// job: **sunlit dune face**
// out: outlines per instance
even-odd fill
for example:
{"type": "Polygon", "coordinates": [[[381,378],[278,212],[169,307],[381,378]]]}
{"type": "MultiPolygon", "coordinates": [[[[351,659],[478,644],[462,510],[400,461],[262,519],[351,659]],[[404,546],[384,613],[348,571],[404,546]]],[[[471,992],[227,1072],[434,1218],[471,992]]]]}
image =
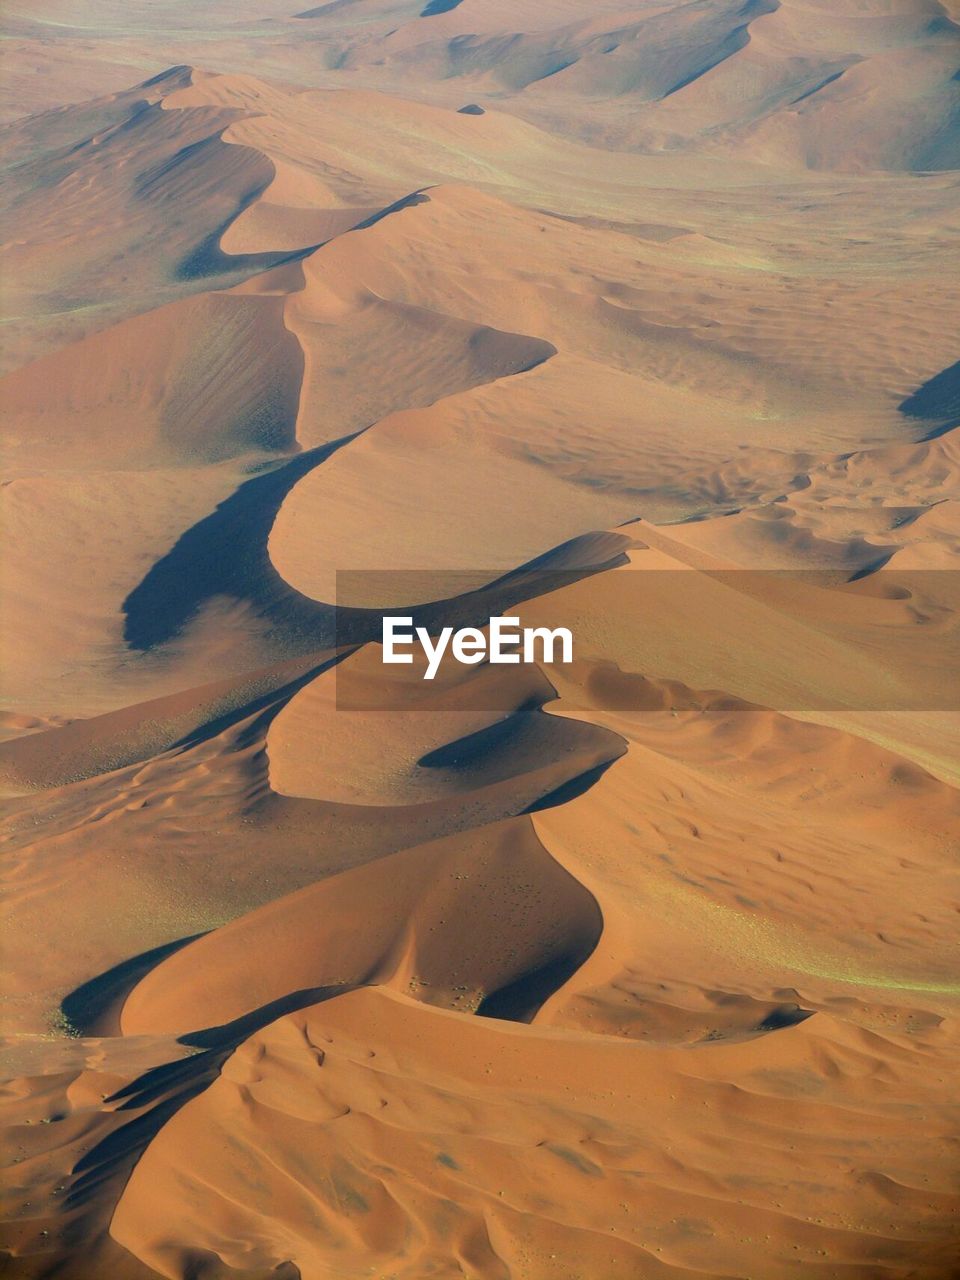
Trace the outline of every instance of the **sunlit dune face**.
{"type": "Polygon", "coordinates": [[[314,6],[20,0],[4,17],[3,552],[0,556],[0,821],[6,846],[3,997],[6,1274],[25,1280],[454,1280],[947,1280],[956,1274],[960,794],[960,411],[956,0],[333,0],[314,6]],[[496,658],[499,623],[564,645],[496,658]],[[390,619],[401,620],[410,662],[395,662],[390,619]]]}

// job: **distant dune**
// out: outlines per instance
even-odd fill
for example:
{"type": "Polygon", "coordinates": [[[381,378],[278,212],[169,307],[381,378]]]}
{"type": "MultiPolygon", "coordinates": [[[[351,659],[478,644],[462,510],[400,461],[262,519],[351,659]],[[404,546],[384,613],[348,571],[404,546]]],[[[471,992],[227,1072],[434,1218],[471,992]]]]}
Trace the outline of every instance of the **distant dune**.
{"type": "Polygon", "coordinates": [[[720,1280],[956,1280],[958,1255],[960,715],[960,402],[957,357],[960,8],[951,0],[334,0],[318,6],[24,1],[5,17],[2,396],[4,435],[0,753],[4,890],[4,1274],[24,1280],[720,1280]],[[510,617],[575,633],[572,665],[403,667],[382,663],[380,614],[403,607],[434,629],[510,617]]]}

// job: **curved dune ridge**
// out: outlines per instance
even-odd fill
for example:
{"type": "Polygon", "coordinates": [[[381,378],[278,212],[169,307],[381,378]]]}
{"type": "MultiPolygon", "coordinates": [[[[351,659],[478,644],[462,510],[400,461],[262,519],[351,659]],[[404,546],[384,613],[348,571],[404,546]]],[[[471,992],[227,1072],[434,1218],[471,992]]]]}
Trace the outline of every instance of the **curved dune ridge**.
{"type": "Polygon", "coordinates": [[[410,1280],[951,1279],[957,1259],[958,876],[958,516],[955,52],[960,14],[947,0],[712,0],[708,3],[337,0],[295,15],[281,4],[154,7],[28,3],[7,21],[13,103],[4,112],[10,166],[3,247],[9,321],[0,391],[6,409],[0,787],[4,800],[4,1272],[28,1280],[321,1280],[365,1276],[410,1280]],[[497,612],[575,632],[573,665],[385,668],[379,646],[381,612],[405,608],[432,628],[480,624],[497,612]]]}

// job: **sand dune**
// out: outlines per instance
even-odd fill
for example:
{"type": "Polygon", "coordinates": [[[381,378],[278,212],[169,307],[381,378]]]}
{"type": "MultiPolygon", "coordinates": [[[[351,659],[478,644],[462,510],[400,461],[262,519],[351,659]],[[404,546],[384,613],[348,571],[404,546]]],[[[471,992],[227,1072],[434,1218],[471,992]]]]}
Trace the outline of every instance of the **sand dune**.
{"type": "Polygon", "coordinates": [[[312,8],[24,0],[5,18],[4,443],[0,753],[4,905],[4,1273],[25,1280],[338,1280],[472,1276],[474,1280],[953,1280],[957,1259],[957,856],[960,839],[958,364],[956,49],[960,11],[952,0],[597,0],[335,0],[312,8]],[[402,608],[431,628],[482,624],[498,612],[576,635],[572,665],[401,667],[382,663],[381,613],[402,608]]]}
{"type": "Polygon", "coordinates": [[[235,1056],[217,1084],[166,1126],[133,1175],[111,1227],[114,1236],[163,1275],[178,1275],[191,1258],[222,1256],[255,1274],[287,1261],[306,1274],[335,1274],[332,1268],[389,1267],[410,1278],[450,1264],[499,1278],[519,1269],[531,1276],[646,1273],[652,1276],[718,1276],[748,1249],[769,1276],[830,1274],[838,1259],[855,1275],[871,1234],[890,1271],[906,1268],[934,1277],[950,1266],[950,1240],[924,1226],[947,1200],[941,1183],[921,1189],[877,1177],[855,1162],[848,1174],[810,1128],[795,1130],[784,1116],[784,1082],[830,1061],[834,1079],[821,1098],[801,1105],[808,1121],[823,1107],[849,1142],[868,1123],[872,1151],[897,1149],[899,1159],[943,1135],[943,1095],[913,1130],[896,1103],[912,1082],[893,1072],[879,1111],[858,1084],[886,1038],[842,1027],[832,1016],[753,1042],[747,1087],[732,1084],[743,1077],[743,1047],[714,1045],[697,1068],[686,1053],[547,1032],[539,1036],[534,1054],[522,1029],[475,1022],[454,1035],[453,1013],[426,1009],[384,992],[364,990],[275,1023],[235,1056]],[[760,1200],[784,1185],[777,1171],[777,1153],[820,1190],[810,1222],[760,1200]],[[219,1145],[229,1136],[240,1148],[237,1167],[262,1169],[269,1215],[252,1212],[239,1181],[225,1181],[219,1145]],[[830,1193],[850,1177],[864,1188],[863,1234],[851,1234],[830,1193]],[[182,1243],[173,1245],[156,1226],[157,1193],[176,1208],[182,1243]],[[307,1140],[318,1160],[291,1178],[279,1172],[307,1140]],[[739,1194],[723,1195],[711,1168],[739,1184],[739,1194]],[[196,1211],[199,1192],[216,1206],[210,1214],[196,1211]],[[189,1150],[192,1173],[182,1182],[178,1173],[189,1150]],[[644,1116],[641,1125],[624,1124],[624,1114],[644,1116]],[[639,1221],[630,1212],[640,1197],[645,1207],[639,1221]],[[690,1205],[688,1215],[677,1214],[678,1197],[690,1205]],[[706,1213],[714,1226],[708,1238],[701,1224],[706,1213]]]}
{"type": "Polygon", "coordinates": [[[958,16],[936,0],[911,0],[906,4],[852,0],[826,7],[806,0],[770,0],[702,6],[623,4],[538,6],[536,16],[473,0],[439,6],[382,4],[375,18],[361,5],[325,5],[300,15],[338,69],[399,84],[404,74],[425,86],[451,79],[485,102],[511,95],[513,110],[579,130],[591,140],[681,149],[697,146],[817,169],[950,169],[956,166],[955,136],[944,123],[956,108],[952,87],[958,16]]]}
{"type": "Polygon", "coordinates": [[[71,463],[81,466],[92,449],[110,448],[117,465],[208,463],[256,451],[284,451],[294,443],[304,354],[284,324],[282,297],[211,292],[154,311],[88,337],[11,374],[4,381],[4,401],[20,455],[31,466],[71,463]]]}
{"type": "Polygon", "coordinates": [[[598,939],[602,920],[595,902],[570,875],[553,863],[537,841],[530,818],[518,818],[415,850],[336,877],[275,903],[177,952],[140,983],[124,1003],[119,1022],[125,1034],[185,1033],[221,1018],[229,1022],[295,992],[323,986],[394,985],[429,1003],[460,1010],[531,1019],[542,1001],[586,958],[598,939]],[[283,940],[311,936],[310,946],[285,947],[283,940]],[[211,985],[211,974],[223,974],[223,987],[211,985]],[[463,881],[471,882],[469,896],[458,892],[463,881]]]}
{"type": "Polygon", "coordinates": [[[3,745],[3,773],[25,790],[62,785],[119,769],[210,733],[212,725],[224,723],[232,716],[249,714],[252,703],[268,704],[272,695],[292,697],[297,686],[334,662],[334,655],[316,654],[308,663],[303,661],[195,690],[190,690],[90,719],[80,719],[61,727],[31,726],[33,733],[3,745]]]}
{"type": "Polygon", "coordinates": [[[10,153],[19,160],[7,197],[5,266],[7,309],[18,318],[15,341],[6,352],[7,365],[22,362],[25,352],[49,349],[106,324],[192,292],[208,279],[236,281],[264,262],[223,258],[218,246],[220,232],[269,184],[274,170],[264,155],[223,142],[221,135],[236,113],[232,109],[180,112],[163,110],[163,96],[190,78],[188,67],[75,112],[54,111],[11,126],[10,153]],[[185,222],[172,215],[188,190],[198,199],[195,216],[185,222]],[[152,245],[143,270],[132,274],[123,265],[145,243],[152,245]],[[41,259],[55,268],[37,272],[41,259]],[[103,280],[109,281],[109,295],[103,298],[103,280]]]}

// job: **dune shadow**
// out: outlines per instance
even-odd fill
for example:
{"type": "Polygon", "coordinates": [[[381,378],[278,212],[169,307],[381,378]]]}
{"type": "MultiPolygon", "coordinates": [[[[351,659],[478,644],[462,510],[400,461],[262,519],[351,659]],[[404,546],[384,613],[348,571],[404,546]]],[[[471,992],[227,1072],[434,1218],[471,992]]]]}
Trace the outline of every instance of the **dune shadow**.
{"type": "Polygon", "coordinates": [[[268,537],[283,501],[298,482],[350,440],[352,435],[300,454],[272,470],[246,481],[210,514],[186,531],[166,555],[157,561],[123,602],[124,640],[131,649],[146,651],[175,639],[208,601],[224,596],[249,603],[258,614],[269,620],[282,636],[316,650],[332,642],[335,630],[333,608],[308,598],[288,585],[274,567],[267,552],[268,537]]]}
{"type": "Polygon", "coordinates": [[[924,383],[898,406],[900,413],[906,417],[928,424],[928,431],[921,439],[928,442],[960,426],[960,361],[958,361],[924,383]]]}
{"type": "Polygon", "coordinates": [[[408,208],[430,203],[430,198],[426,190],[418,190],[403,197],[364,219],[351,228],[351,232],[361,231],[371,228],[392,215],[408,208]]]}
{"type": "Polygon", "coordinates": [[[421,11],[420,16],[425,17],[436,16],[456,9],[464,0],[429,0],[429,2],[421,11]]]}
{"type": "Polygon", "coordinates": [[[892,551],[878,557],[855,571],[848,578],[849,583],[859,582],[869,578],[881,570],[892,560],[894,552],[892,551]]]}
{"type": "Polygon", "coordinates": [[[477,1008],[477,1016],[491,1019],[525,1023],[531,1022],[543,1005],[576,973],[596,947],[602,928],[602,920],[592,945],[570,954],[523,975],[517,980],[487,996],[477,1008]]]}
{"type": "Polygon", "coordinates": [[[201,1050],[195,1055],[152,1068],[104,1101],[117,1104],[114,1115],[135,1111],[139,1114],[114,1128],[79,1159],[72,1171],[73,1179],[64,1203],[70,1208],[83,1206],[93,1198],[108,1198],[115,1203],[141,1155],[168,1121],[187,1103],[202,1093],[218,1078],[225,1062],[243,1041],[284,1015],[322,1002],[356,988],[344,986],[325,986],[294,992],[228,1024],[180,1037],[179,1043],[201,1050]],[[106,1184],[114,1183],[108,1194],[106,1184]]]}
{"type": "Polygon", "coordinates": [[[770,1012],[759,1024],[757,1030],[761,1032],[768,1032],[780,1030],[799,1025],[814,1015],[814,1011],[801,1008],[797,1005],[786,1004],[778,1006],[770,1012]]]}
{"type": "Polygon", "coordinates": [[[252,158],[258,171],[255,177],[237,192],[236,206],[217,226],[200,240],[175,267],[175,277],[184,282],[212,279],[221,287],[246,280],[252,276],[282,265],[303,260],[320,245],[313,245],[292,251],[286,250],[241,254],[228,254],[221,247],[222,238],[239,217],[261,198],[276,176],[276,170],[272,162],[252,148],[224,142],[221,132],[186,145],[139,178],[136,189],[141,198],[147,198],[166,181],[192,168],[203,169],[217,147],[229,146],[235,152],[244,153],[252,158]]]}
{"type": "Polygon", "coordinates": [[[622,747],[615,757],[577,775],[534,802],[522,812],[529,815],[566,804],[586,793],[597,783],[620,756],[626,753],[626,745],[621,738],[622,747]]]}
{"type": "Polygon", "coordinates": [[[228,254],[220,247],[223,237],[242,212],[259,198],[259,190],[244,202],[238,212],[227,219],[201,240],[176,268],[177,278],[181,281],[209,280],[219,288],[242,283],[254,276],[279,267],[302,261],[320,247],[320,242],[294,251],[228,254]]]}
{"type": "Polygon", "coordinates": [[[124,961],[80,986],[63,998],[60,1006],[61,1012],[74,1030],[81,1035],[104,1034],[119,1034],[119,1028],[107,1030],[103,1024],[112,1021],[111,1014],[122,1002],[125,997],[144,976],[169,956],[205,934],[197,933],[159,946],[124,961]]]}
{"type": "Polygon", "coordinates": [[[494,723],[430,751],[420,757],[417,763],[418,767],[430,769],[461,770],[473,767],[511,745],[522,733],[526,725],[528,714],[538,712],[546,700],[546,694],[527,699],[512,712],[494,723]]]}

